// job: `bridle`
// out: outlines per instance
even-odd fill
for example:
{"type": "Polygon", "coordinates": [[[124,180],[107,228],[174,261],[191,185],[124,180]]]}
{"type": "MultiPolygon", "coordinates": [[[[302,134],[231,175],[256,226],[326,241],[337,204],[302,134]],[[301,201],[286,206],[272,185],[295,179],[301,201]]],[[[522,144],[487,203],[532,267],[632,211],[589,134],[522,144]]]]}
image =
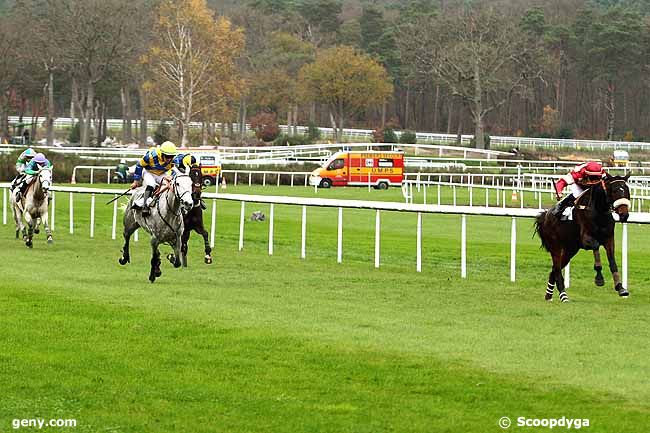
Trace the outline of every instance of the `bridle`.
{"type": "MultiPolygon", "coordinates": [[[[170,187],[173,191],[175,197],[178,199],[179,203],[178,211],[174,215],[176,218],[181,217],[182,209],[182,200],[186,193],[191,195],[191,191],[185,191],[179,195],[177,187],[176,189],[176,181],[181,177],[190,177],[189,175],[178,172],[174,177],[172,182],[170,182],[170,187]]],[[[156,206],[161,219],[170,230],[174,232],[175,230],[163,216],[159,209],[160,201],[158,199],[156,206]]],[[[166,198],[165,199],[168,209],[171,209],[171,205],[169,201],[169,194],[165,194],[166,198]]]]}

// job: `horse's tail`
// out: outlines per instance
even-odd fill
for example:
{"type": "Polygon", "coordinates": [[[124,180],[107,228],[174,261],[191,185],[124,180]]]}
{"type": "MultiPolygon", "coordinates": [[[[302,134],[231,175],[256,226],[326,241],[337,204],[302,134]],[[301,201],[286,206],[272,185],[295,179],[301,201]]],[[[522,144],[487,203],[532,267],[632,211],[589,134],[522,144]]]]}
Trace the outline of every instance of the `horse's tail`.
{"type": "Polygon", "coordinates": [[[536,216],[534,225],[535,227],[535,233],[539,236],[542,245],[546,250],[550,252],[550,247],[548,243],[545,221],[548,211],[543,211],[536,216]]]}

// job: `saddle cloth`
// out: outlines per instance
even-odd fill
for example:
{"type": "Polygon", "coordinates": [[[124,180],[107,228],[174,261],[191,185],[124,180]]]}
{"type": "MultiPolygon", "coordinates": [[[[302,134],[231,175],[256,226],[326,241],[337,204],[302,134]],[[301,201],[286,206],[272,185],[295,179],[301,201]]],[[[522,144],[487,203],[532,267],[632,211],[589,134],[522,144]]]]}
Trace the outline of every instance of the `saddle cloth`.
{"type": "Polygon", "coordinates": [[[572,221],[573,219],[573,212],[572,212],[574,208],[575,207],[571,206],[565,209],[560,217],[560,221],[572,221]]]}

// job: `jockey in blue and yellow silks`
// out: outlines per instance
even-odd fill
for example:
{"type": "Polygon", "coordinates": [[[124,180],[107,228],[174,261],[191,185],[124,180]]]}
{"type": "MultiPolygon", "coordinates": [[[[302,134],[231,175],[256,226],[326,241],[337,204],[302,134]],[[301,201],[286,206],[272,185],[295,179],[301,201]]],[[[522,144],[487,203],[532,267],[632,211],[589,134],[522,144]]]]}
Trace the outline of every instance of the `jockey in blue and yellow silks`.
{"type": "Polygon", "coordinates": [[[148,215],[150,211],[149,207],[153,201],[152,194],[155,189],[161,182],[166,172],[172,168],[174,164],[174,158],[177,153],[176,147],[172,142],[166,141],[159,147],[152,148],[137,162],[134,177],[134,181],[130,188],[135,189],[144,183],[145,189],[143,197],[135,201],[135,207],[142,208],[143,215],[148,215]]]}

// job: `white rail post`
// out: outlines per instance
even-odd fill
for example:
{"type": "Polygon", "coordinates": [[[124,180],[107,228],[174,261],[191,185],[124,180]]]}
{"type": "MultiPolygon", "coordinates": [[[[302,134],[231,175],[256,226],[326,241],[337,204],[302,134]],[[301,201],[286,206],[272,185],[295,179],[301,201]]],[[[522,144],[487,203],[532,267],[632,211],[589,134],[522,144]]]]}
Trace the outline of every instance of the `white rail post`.
{"type": "Polygon", "coordinates": [[[627,273],[628,263],[628,234],[627,223],[623,223],[622,226],[622,248],[621,246],[622,252],[622,281],[623,287],[627,288],[628,280],[627,276],[628,272],[627,273]]]}
{"type": "Polygon", "coordinates": [[[3,188],[3,225],[6,225],[7,223],[7,188],[3,188]]]}
{"type": "Polygon", "coordinates": [[[90,226],[90,237],[93,238],[94,236],[94,230],[95,210],[95,193],[91,194],[91,205],[90,226]]]}
{"type": "Polygon", "coordinates": [[[466,261],[466,215],[463,214],[461,217],[461,278],[467,278],[466,261]]]}
{"type": "Polygon", "coordinates": [[[279,172],[277,175],[277,187],[281,186],[280,185],[280,181],[281,175],[279,172]]]}
{"type": "Polygon", "coordinates": [[[270,205],[269,227],[269,236],[268,253],[269,255],[273,255],[273,246],[274,224],[274,205],[272,202],[270,205]]]}
{"type": "Polygon", "coordinates": [[[238,173],[236,170],[234,173],[234,178],[233,185],[236,186],[237,184],[238,173]]]}
{"type": "Polygon", "coordinates": [[[116,199],[117,195],[114,195],[113,209],[112,228],[112,232],[111,236],[112,240],[116,240],[116,234],[117,216],[118,200],[116,199]]]}
{"type": "Polygon", "coordinates": [[[55,196],[55,191],[52,191],[51,211],[51,217],[50,228],[53,232],[55,229],[55,212],[56,200],[55,201],[56,194],[55,196]]]}
{"type": "Polygon", "coordinates": [[[263,175],[263,186],[266,186],[266,172],[264,172],[263,175]]]}
{"type": "Polygon", "coordinates": [[[94,182],[94,170],[95,169],[91,168],[90,179],[90,184],[93,184],[94,182]]]}
{"type": "Polygon", "coordinates": [[[427,204],[427,193],[428,185],[425,184],[423,187],[423,203],[426,204],[427,204]]]}
{"type": "Polygon", "coordinates": [[[489,190],[487,187],[485,190],[485,207],[489,207],[489,190]]]}
{"type": "Polygon", "coordinates": [[[468,187],[469,193],[469,206],[472,207],[473,205],[473,189],[471,185],[468,187]]]}
{"type": "Polygon", "coordinates": [[[306,225],[307,211],[307,207],[303,204],[302,210],[302,214],[301,235],[301,258],[304,259],[306,258],[306,225]]]}
{"type": "Polygon", "coordinates": [[[380,212],[377,208],[376,213],[375,236],[375,268],[379,268],[380,264],[380,212]]]}
{"type": "Polygon", "coordinates": [[[214,248],[215,243],[216,223],[216,199],[213,199],[212,202],[211,226],[210,237],[210,244],[211,248],[214,248]]]}
{"type": "Polygon", "coordinates": [[[422,216],[421,212],[417,212],[417,230],[416,253],[416,271],[421,273],[422,251],[421,252],[422,245],[422,216]]]}
{"type": "Polygon", "coordinates": [[[252,182],[252,172],[249,171],[248,184],[248,186],[251,186],[252,182]]]}
{"type": "Polygon", "coordinates": [[[342,213],[342,209],[340,206],[338,209],[338,216],[337,239],[337,263],[342,263],[342,234],[343,224],[342,213]]]}
{"type": "Polygon", "coordinates": [[[456,186],[454,186],[456,185],[452,186],[453,192],[453,205],[456,206],[456,186]]]}
{"type": "Polygon", "coordinates": [[[305,174],[304,177],[304,186],[307,187],[308,185],[308,179],[309,175],[307,174],[305,174]]]}
{"type": "Polygon", "coordinates": [[[243,200],[241,203],[240,220],[239,241],[239,250],[240,252],[243,248],[244,238],[244,232],[245,210],[245,203],[243,200]]]}
{"type": "Polygon", "coordinates": [[[511,231],[511,249],[510,272],[510,278],[511,282],[515,282],[516,272],[516,218],[512,216],[511,231]]]}
{"type": "Polygon", "coordinates": [[[294,175],[292,172],[290,179],[290,186],[293,187],[294,185],[294,175]]]}
{"type": "Polygon", "coordinates": [[[139,240],[139,229],[136,229],[134,232],[134,242],[138,242],[139,240]]]}
{"type": "Polygon", "coordinates": [[[74,221],[73,200],[73,194],[71,191],[69,194],[69,233],[73,235],[74,229],[74,221]]]}
{"type": "Polygon", "coordinates": [[[437,186],[437,204],[440,205],[441,205],[441,186],[439,183],[437,186]]]}

